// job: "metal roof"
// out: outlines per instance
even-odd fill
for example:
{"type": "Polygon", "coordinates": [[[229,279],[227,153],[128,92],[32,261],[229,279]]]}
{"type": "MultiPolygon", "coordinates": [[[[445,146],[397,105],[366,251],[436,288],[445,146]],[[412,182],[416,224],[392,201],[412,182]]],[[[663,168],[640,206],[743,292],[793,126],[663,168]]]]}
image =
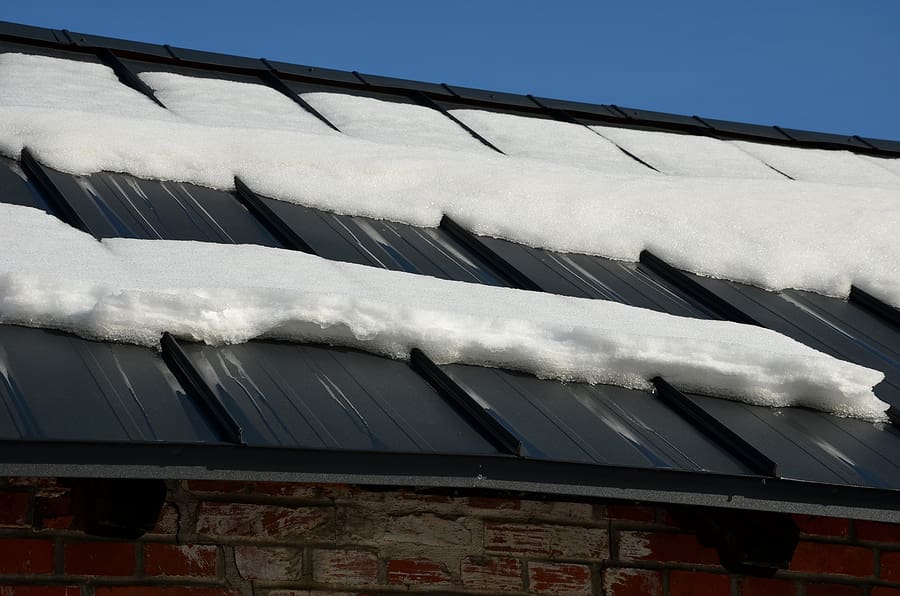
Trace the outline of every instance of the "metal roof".
{"type": "MultiPolygon", "coordinates": [[[[381,484],[490,488],[589,497],[598,496],[841,515],[900,521],[900,433],[894,424],[876,425],[797,408],[772,409],[677,392],[660,378],[654,394],[614,387],[559,383],[502,370],[459,365],[437,366],[419,351],[408,364],[349,349],[262,341],[221,348],[164,338],[162,352],[134,346],[90,341],[61,332],[0,324],[0,473],[68,475],[326,480],[381,484]]],[[[897,310],[855,289],[848,301],[792,290],[777,293],[679,271],[646,251],[638,263],[623,263],[594,256],[557,253],[472,234],[447,218],[434,229],[325,212],[256,195],[239,180],[233,193],[182,183],[145,180],[114,172],[74,177],[39,164],[26,150],[19,162],[0,158],[0,201],[41,208],[94,236],[257,244],[306,251],[326,258],[445,278],[620,302],[684,316],[731,320],[769,327],[834,356],[887,372],[878,395],[900,411],[900,327],[897,310]]],[[[150,95],[135,73],[149,69],[269,84],[324,120],[296,92],[321,89],[422,105],[442,112],[460,105],[579,123],[602,123],[894,156],[900,155],[895,143],[453,87],[250,59],[0,23],[0,51],[19,51],[101,62],[113,67],[122,82],[150,95]]]]}

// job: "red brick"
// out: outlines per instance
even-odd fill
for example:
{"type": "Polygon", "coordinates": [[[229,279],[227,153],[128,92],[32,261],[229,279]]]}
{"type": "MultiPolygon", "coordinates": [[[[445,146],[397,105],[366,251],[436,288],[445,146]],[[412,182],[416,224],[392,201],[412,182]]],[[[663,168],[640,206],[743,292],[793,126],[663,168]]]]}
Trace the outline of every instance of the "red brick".
{"type": "Polygon", "coordinates": [[[521,510],[521,501],[518,499],[508,499],[493,497],[470,497],[466,499],[466,504],[470,507],[480,509],[505,510],[521,510]]]}
{"type": "Polygon", "coordinates": [[[856,535],[859,540],[888,543],[900,545],[900,524],[895,524],[866,521],[855,521],[856,535]]]}
{"type": "Polygon", "coordinates": [[[545,563],[529,562],[528,567],[529,586],[531,592],[542,594],[588,595],[592,592],[590,568],[585,565],[562,563],[545,563]]]}
{"type": "Polygon", "coordinates": [[[864,589],[860,586],[855,586],[843,584],[825,583],[808,583],[806,586],[806,596],[862,596],[864,589]]]}
{"type": "Polygon", "coordinates": [[[609,544],[608,533],[605,529],[539,524],[492,522],[485,522],[484,543],[485,550],[527,556],[536,556],[572,559],[605,560],[609,558],[609,544]]]}
{"type": "Polygon", "coordinates": [[[28,509],[30,501],[30,497],[29,493],[21,492],[6,492],[0,494],[0,526],[7,527],[25,526],[29,525],[28,509]]]}
{"type": "Polygon", "coordinates": [[[517,559],[507,558],[483,557],[471,556],[462,560],[461,567],[461,577],[463,585],[468,589],[481,590],[492,592],[521,591],[523,587],[521,563],[517,559]]]}
{"type": "Polygon", "coordinates": [[[771,578],[749,577],[741,578],[741,596],[795,596],[797,593],[797,587],[794,581],[783,579],[771,578]]]}
{"type": "Polygon", "coordinates": [[[96,586],[94,596],[240,596],[239,591],[225,588],[174,586],[96,586]]]}
{"type": "Polygon", "coordinates": [[[900,583],[900,552],[882,552],[880,556],[880,568],[879,575],[880,579],[887,581],[900,583]]]}
{"type": "Polygon", "coordinates": [[[193,492],[208,492],[231,493],[237,493],[248,492],[249,483],[245,481],[199,480],[192,480],[188,482],[188,489],[193,492]]]}
{"type": "Polygon", "coordinates": [[[311,484],[268,482],[257,482],[252,485],[251,491],[256,494],[303,499],[319,499],[323,497],[322,485],[311,484]]]}
{"type": "Polygon", "coordinates": [[[135,558],[134,547],[131,543],[113,542],[74,542],[65,544],[64,551],[64,565],[65,573],[75,575],[120,576],[133,575],[135,570],[135,558]]]}
{"type": "Polygon", "coordinates": [[[16,539],[10,538],[0,540],[0,574],[38,574],[49,573],[53,571],[53,561],[54,545],[50,540],[30,539],[16,539]]]}
{"type": "Polygon", "coordinates": [[[661,571],[624,568],[611,568],[604,571],[603,587],[607,596],[663,596],[663,580],[661,571]]]}
{"type": "Polygon", "coordinates": [[[729,576],[701,572],[683,571],[671,571],[669,577],[669,596],[694,596],[698,595],[709,596],[730,596],[731,592],[729,576]]]}
{"type": "Polygon", "coordinates": [[[0,596],[80,596],[82,590],[77,586],[24,586],[20,585],[16,586],[4,585],[0,585],[0,596]]]}
{"type": "Polygon", "coordinates": [[[390,584],[417,585],[422,584],[450,584],[450,574],[447,568],[440,563],[423,558],[413,559],[395,559],[387,562],[387,579],[390,584]]]}
{"type": "Polygon", "coordinates": [[[167,502],[162,509],[158,519],[151,533],[159,535],[175,535],[178,531],[180,516],[178,509],[173,505],[167,502]]]}
{"type": "Polygon", "coordinates": [[[835,544],[804,542],[800,541],[793,556],[789,569],[793,571],[845,575],[863,577],[872,575],[874,567],[874,555],[870,549],[863,547],[835,544]]]}
{"type": "Polygon", "coordinates": [[[298,580],[302,577],[302,549],[297,548],[236,546],[235,551],[236,565],[241,576],[246,579],[275,581],[298,580]]]}
{"type": "Polygon", "coordinates": [[[354,550],[316,550],[313,554],[313,577],[316,582],[327,584],[348,585],[369,585],[377,582],[378,570],[378,560],[376,555],[370,552],[354,550]]]}
{"type": "Polygon", "coordinates": [[[802,533],[808,535],[842,538],[849,536],[849,520],[842,518],[827,517],[811,515],[794,515],[794,520],[802,533]]]}
{"type": "Polygon", "coordinates": [[[304,507],[294,508],[271,505],[205,502],[200,505],[196,531],[203,535],[231,537],[280,538],[306,536],[311,531],[326,525],[331,517],[331,508],[304,507]]]}
{"type": "Polygon", "coordinates": [[[624,561],[649,561],[715,565],[719,562],[718,555],[714,549],[700,545],[694,535],[688,534],[656,532],[628,531],[619,531],[619,558],[624,561]]]}
{"type": "Polygon", "coordinates": [[[56,477],[9,477],[9,485],[14,486],[35,487],[40,488],[57,487],[58,483],[56,477]]]}
{"type": "Polygon", "coordinates": [[[874,587],[871,592],[869,596],[900,596],[900,588],[882,587],[874,587]]]}
{"type": "Polygon", "coordinates": [[[71,495],[68,490],[49,488],[39,492],[34,501],[34,523],[37,528],[60,529],[72,529],[74,518],[72,511],[71,495]]]}
{"type": "Polygon", "coordinates": [[[217,550],[216,546],[194,545],[178,545],[151,543],[147,543],[143,545],[144,561],[144,571],[146,575],[155,576],[180,576],[203,577],[215,577],[217,572],[217,550]]]}
{"type": "Polygon", "coordinates": [[[608,519],[615,520],[623,520],[650,523],[655,521],[655,511],[653,507],[634,505],[606,505],[608,519]]]}

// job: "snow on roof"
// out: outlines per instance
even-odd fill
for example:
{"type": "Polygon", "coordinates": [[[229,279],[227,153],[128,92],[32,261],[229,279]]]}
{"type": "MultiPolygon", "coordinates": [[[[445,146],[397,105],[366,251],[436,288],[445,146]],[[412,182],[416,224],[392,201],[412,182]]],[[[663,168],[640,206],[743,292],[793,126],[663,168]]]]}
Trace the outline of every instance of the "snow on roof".
{"type": "Polygon", "coordinates": [[[402,359],[416,346],[440,363],[459,362],[522,370],[542,377],[649,389],[649,380],[660,375],[679,388],[770,406],[803,405],[846,416],[882,421],[887,405],[876,398],[871,388],[883,379],[882,373],[832,358],[775,332],[758,327],[726,322],[685,318],[610,302],[445,280],[326,260],[300,252],[257,246],[155,240],[107,239],[99,242],[40,210],[0,203],[0,321],[65,329],[89,337],[156,346],[164,330],[183,338],[214,343],[241,342],[257,337],[326,342],[364,349],[402,359]]]}
{"type": "MultiPolygon", "coordinates": [[[[141,75],[170,109],[166,110],[125,86],[103,65],[18,54],[0,54],[0,152],[16,158],[26,146],[48,167],[79,174],[107,170],[231,189],[235,175],[261,195],[340,212],[434,227],[447,214],[472,231],[556,250],[635,260],[644,248],[680,268],[775,289],[798,288],[845,297],[852,283],[900,307],[899,194],[886,167],[884,181],[863,176],[847,186],[788,180],[734,144],[644,131],[617,131],[615,141],[648,152],[665,176],[635,162],[597,134],[467,111],[514,155],[492,155],[458,135],[446,143],[433,112],[412,105],[383,111],[379,123],[365,123],[375,104],[320,94],[311,100],[360,138],[334,133],[277,92],[264,86],[159,73],[141,75]],[[569,141],[580,151],[596,145],[595,168],[564,157],[569,141]],[[397,145],[398,133],[415,131],[416,147],[397,145]],[[726,146],[705,170],[704,156],[726,146]],[[565,135],[561,143],[547,143],[545,135],[565,135]],[[677,171],[676,154],[684,155],[685,170],[677,171]]],[[[872,395],[883,374],[839,361],[770,331],[728,323],[683,319],[609,303],[468,285],[357,268],[271,248],[107,239],[101,245],[39,213],[4,208],[5,256],[0,273],[0,315],[6,322],[61,327],[94,337],[153,344],[163,330],[208,342],[239,341],[261,336],[338,342],[400,357],[419,346],[441,361],[486,364],[526,370],[542,376],[646,387],[648,379],[661,374],[676,386],[769,405],[807,405],[843,415],[880,420],[887,406],[872,395]]]]}

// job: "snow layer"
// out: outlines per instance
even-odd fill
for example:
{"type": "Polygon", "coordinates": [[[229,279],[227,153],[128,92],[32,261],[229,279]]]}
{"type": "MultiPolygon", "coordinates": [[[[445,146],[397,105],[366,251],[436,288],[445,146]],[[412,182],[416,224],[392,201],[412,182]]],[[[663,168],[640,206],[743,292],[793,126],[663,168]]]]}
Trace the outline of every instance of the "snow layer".
{"type": "Polygon", "coordinates": [[[703,136],[602,126],[597,125],[590,128],[665,174],[680,176],[762,179],[784,179],[760,160],[721,140],[703,136]]]}
{"type": "Polygon", "coordinates": [[[162,72],[144,72],[138,76],[153,89],[157,98],[173,112],[191,121],[209,126],[297,131],[301,132],[336,133],[323,122],[274,89],[263,85],[206,78],[192,77],[162,72]]]}
{"type": "Polygon", "coordinates": [[[258,337],[324,342],[360,348],[396,358],[405,358],[416,346],[441,363],[457,362],[519,369],[544,377],[649,389],[648,379],[660,375],[680,388],[771,406],[803,405],[842,415],[882,421],[887,405],[876,398],[871,388],[883,379],[882,373],[834,359],[772,331],[734,323],[684,318],[609,302],[457,282],[321,259],[304,253],[257,246],[153,240],[109,239],[101,242],[36,209],[0,203],[0,322],[66,329],[88,337],[156,346],[164,330],[182,338],[212,343],[239,342],[258,337]]]}
{"type": "Polygon", "coordinates": [[[864,157],[848,151],[836,150],[811,149],[741,141],[729,141],[734,145],[755,156],[796,180],[823,183],[831,185],[849,185],[879,187],[900,189],[900,177],[864,157]]]}
{"type": "MultiPolygon", "coordinates": [[[[380,144],[336,134],[306,134],[296,131],[204,125],[159,107],[142,95],[122,85],[105,66],[48,58],[8,54],[0,56],[0,153],[16,158],[27,145],[45,165],[69,172],[124,171],[141,177],[190,182],[218,188],[232,188],[235,174],[260,194],[339,212],[393,220],[423,226],[436,226],[445,213],[474,232],[561,251],[595,254],[634,262],[645,248],[678,267],[707,275],[752,283],[769,289],[798,288],[845,297],[853,283],[900,308],[900,234],[900,194],[897,189],[855,187],[775,180],[616,175],[510,156],[380,144]]],[[[230,100],[224,96],[203,119],[211,122],[230,100]]]]}
{"type": "Polygon", "coordinates": [[[311,92],[302,94],[303,99],[347,135],[380,143],[473,151],[481,153],[492,151],[456,123],[436,110],[418,105],[329,92],[311,92]]]}
{"type": "Polygon", "coordinates": [[[569,165],[607,173],[652,176],[655,172],[628,156],[611,142],[583,126],[559,121],[471,109],[455,109],[450,112],[506,154],[512,156],[531,158],[559,164],[569,165]]]}

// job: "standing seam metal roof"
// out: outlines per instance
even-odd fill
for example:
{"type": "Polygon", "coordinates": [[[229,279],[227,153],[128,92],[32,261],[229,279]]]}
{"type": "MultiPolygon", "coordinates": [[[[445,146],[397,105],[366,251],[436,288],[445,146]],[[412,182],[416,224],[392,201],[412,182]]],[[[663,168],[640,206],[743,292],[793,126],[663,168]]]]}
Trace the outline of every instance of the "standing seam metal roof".
{"type": "MultiPolygon", "coordinates": [[[[409,364],[351,350],[264,341],[219,348],[164,338],[162,354],[140,347],[90,341],[60,332],[0,325],[0,468],[9,473],[204,477],[281,478],[491,488],[815,512],[899,520],[895,505],[900,487],[900,434],[894,425],[876,425],[797,408],[771,409],[678,392],[659,378],[655,395],[615,387],[557,383],[502,370],[456,365],[438,367],[419,351],[409,364]]],[[[183,183],[151,181],[109,172],[77,177],[44,167],[25,151],[19,163],[4,158],[0,164],[0,201],[41,208],[99,238],[111,236],[257,244],[306,251],[326,258],[451,279],[615,301],[685,316],[731,320],[769,327],[839,358],[887,371],[878,395],[892,404],[893,419],[900,406],[900,329],[896,310],[855,289],[849,302],[794,290],[777,293],[679,271],[645,250],[639,263],[623,263],[594,256],[556,253],[471,234],[447,218],[435,229],[335,214],[257,196],[238,180],[233,193],[183,183]]],[[[19,51],[107,63],[124,83],[152,96],[135,73],[153,69],[271,85],[324,120],[297,92],[318,89],[423,105],[443,113],[491,148],[490,142],[447,112],[461,106],[581,123],[598,123],[825,148],[842,148],[873,155],[900,156],[900,143],[830,135],[391,79],[0,23],[0,51],[19,51]]]]}

